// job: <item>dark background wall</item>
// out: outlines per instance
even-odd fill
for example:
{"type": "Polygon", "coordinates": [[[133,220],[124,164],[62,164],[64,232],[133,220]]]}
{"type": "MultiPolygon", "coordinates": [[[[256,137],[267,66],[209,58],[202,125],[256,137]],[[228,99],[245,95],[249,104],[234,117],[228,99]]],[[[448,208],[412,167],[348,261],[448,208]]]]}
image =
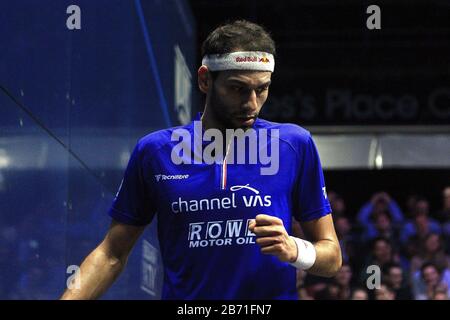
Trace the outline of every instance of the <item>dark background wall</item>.
{"type": "Polygon", "coordinates": [[[401,124],[450,124],[450,63],[449,59],[450,43],[449,2],[440,0],[388,1],[310,1],[230,0],[224,1],[190,0],[198,27],[197,47],[212,29],[225,21],[237,19],[247,19],[264,25],[272,34],[277,44],[277,56],[270,97],[264,109],[264,115],[268,118],[283,122],[293,122],[305,125],[332,124],[336,125],[401,124]],[[377,4],[381,10],[381,30],[366,29],[367,6],[377,4]]]}

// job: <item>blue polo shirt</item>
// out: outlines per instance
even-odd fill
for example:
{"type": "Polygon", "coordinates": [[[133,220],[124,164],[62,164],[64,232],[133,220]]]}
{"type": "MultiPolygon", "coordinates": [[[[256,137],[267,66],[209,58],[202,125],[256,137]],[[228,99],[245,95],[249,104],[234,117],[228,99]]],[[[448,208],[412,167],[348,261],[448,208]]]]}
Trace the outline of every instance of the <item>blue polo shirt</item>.
{"type": "MultiPolygon", "coordinates": [[[[306,222],[330,214],[331,209],[326,196],[324,178],[317,150],[309,132],[295,124],[281,124],[257,119],[252,127],[259,133],[263,128],[269,132],[278,129],[279,165],[278,172],[273,175],[262,175],[260,169],[267,166],[260,163],[212,163],[187,163],[175,164],[171,156],[173,149],[180,141],[170,141],[174,130],[190,133],[194,138],[194,122],[185,126],[156,131],[140,139],[134,149],[125,172],[123,180],[109,212],[111,217],[122,223],[140,226],[149,224],[154,216],[158,214],[158,234],[164,268],[164,279],[162,299],[297,299],[295,268],[271,255],[263,255],[255,241],[255,235],[248,230],[248,224],[258,214],[274,215],[282,220],[287,231],[291,234],[291,218],[306,222]]],[[[264,147],[269,150],[275,140],[268,139],[264,147]]],[[[194,142],[190,146],[192,154],[185,153],[183,157],[192,156],[195,152],[194,142]]],[[[202,148],[214,142],[202,141],[202,148]]]]}

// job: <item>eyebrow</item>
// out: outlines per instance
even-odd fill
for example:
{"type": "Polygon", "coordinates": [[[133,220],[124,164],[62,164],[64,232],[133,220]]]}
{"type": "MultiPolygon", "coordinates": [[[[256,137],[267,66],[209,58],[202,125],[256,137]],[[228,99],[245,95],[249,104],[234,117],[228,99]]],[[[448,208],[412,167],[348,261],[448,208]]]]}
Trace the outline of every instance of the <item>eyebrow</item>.
{"type": "MultiPolygon", "coordinates": [[[[248,86],[248,83],[244,81],[237,79],[228,79],[227,82],[232,83],[236,83],[246,86],[248,86]]],[[[271,80],[268,81],[263,83],[257,86],[257,88],[263,87],[267,86],[271,84],[271,80]]]]}

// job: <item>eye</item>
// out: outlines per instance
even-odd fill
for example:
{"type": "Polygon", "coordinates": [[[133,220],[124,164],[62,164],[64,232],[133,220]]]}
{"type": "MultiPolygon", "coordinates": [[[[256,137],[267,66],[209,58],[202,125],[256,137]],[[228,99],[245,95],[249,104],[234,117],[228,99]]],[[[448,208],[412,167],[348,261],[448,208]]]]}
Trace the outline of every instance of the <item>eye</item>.
{"type": "Polygon", "coordinates": [[[269,86],[265,86],[263,87],[257,88],[256,91],[257,94],[260,94],[268,90],[269,86]]]}
{"type": "Polygon", "coordinates": [[[243,88],[240,86],[236,85],[232,85],[231,84],[230,89],[237,92],[241,92],[243,88]]]}

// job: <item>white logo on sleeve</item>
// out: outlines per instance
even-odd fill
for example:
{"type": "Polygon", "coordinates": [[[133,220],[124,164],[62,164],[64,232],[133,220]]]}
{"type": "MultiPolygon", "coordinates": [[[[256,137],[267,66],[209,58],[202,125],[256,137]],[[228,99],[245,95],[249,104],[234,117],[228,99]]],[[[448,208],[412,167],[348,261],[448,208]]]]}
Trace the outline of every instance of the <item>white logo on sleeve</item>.
{"type": "Polygon", "coordinates": [[[322,187],[323,195],[326,200],[327,198],[326,187],[322,187]]]}

